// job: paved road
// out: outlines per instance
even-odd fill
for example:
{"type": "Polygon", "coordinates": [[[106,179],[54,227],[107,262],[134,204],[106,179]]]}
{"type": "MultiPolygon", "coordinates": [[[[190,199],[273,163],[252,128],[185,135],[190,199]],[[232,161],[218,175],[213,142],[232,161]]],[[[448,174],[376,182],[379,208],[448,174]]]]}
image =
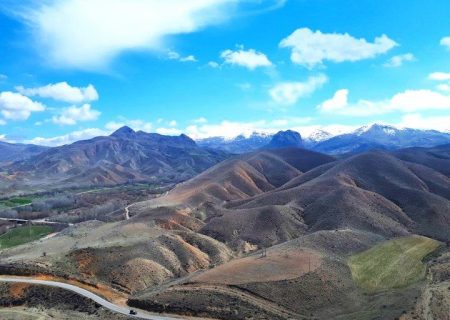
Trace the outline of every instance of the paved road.
{"type": "Polygon", "coordinates": [[[61,288],[67,290],[74,292],[80,295],[90,299],[94,301],[100,305],[114,312],[126,315],[135,318],[139,319],[160,320],[179,320],[183,318],[158,315],[154,315],[143,311],[137,311],[137,315],[133,315],[133,316],[129,314],[130,309],[122,306],[116,305],[87,290],[78,287],[73,285],[61,282],[41,280],[35,279],[19,278],[9,277],[0,277],[0,282],[17,283],[24,283],[42,285],[61,288]]]}

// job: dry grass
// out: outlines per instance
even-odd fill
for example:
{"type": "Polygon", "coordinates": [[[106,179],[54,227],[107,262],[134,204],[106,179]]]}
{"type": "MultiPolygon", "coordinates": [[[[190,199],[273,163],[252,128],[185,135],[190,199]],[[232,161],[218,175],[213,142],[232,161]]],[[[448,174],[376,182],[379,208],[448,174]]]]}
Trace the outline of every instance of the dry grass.
{"type": "Polygon", "coordinates": [[[228,263],[224,264],[193,278],[192,282],[198,282],[222,284],[233,285],[248,283],[277,281],[297,278],[310,271],[314,271],[321,265],[322,261],[320,254],[312,250],[307,249],[289,250],[268,250],[267,257],[262,257],[258,254],[243,258],[234,260],[228,263]]]}

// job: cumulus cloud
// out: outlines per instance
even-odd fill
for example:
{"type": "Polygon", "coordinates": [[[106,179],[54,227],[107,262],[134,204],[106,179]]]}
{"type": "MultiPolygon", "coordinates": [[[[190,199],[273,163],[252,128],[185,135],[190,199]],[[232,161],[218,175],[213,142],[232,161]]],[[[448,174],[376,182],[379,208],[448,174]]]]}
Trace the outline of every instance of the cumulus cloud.
{"type": "Polygon", "coordinates": [[[445,37],[441,39],[440,44],[441,45],[445,47],[450,50],[450,37],[445,37]]]}
{"type": "Polygon", "coordinates": [[[239,135],[250,136],[253,132],[274,133],[280,130],[283,130],[308,123],[313,119],[307,117],[303,118],[292,117],[288,119],[277,119],[272,121],[262,120],[244,122],[236,121],[228,121],[226,120],[219,123],[192,125],[188,126],[184,131],[189,137],[196,139],[202,139],[210,137],[223,137],[229,139],[233,138],[239,135]]]}
{"type": "Polygon", "coordinates": [[[448,84],[438,84],[436,88],[441,91],[449,92],[450,90],[450,85],[448,84]]]}
{"type": "Polygon", "coordinates": [[[350,103],[348,99],[349,92],[346,88],[337,91],[331,99],[325,101],[317,107],[321,112],[325,113],[354,116],[367,116],[384,114],[395,111],[410,113],[422,110],[445,110],[450,109],[450,96],[434,91],[425,89],[419,90],[408,90],[396,94],[389,99],[374,101],[361,99],[354,103],[350,103]]]}
{"type": "Polygon", "coordinates": [[[202,124],[202,123],[206,123],[209,121],[204,117],[200,117],[198,118],[193,120],[192,122],[202,124]]]}
{"type": "Polygon", "coordinates": [[[450,80],[450,73],[439,72],[435,72],[433,73],[432,73],[427,77],[431,80],[441,81],[445,81],[450,80]]]}
{"type": "Polygon", "coordinates": [[[328,112],[332,112],[337,110],[341,110],[346,107],[348,106],[348,98],[349,90],[347,89],[342,89],[337,91],[331,99],[327,100],[320,105],[319,108],[321,111],[328,112]]]}
{"type": "Polygon", "coordinates": [[[0,93],[0,112],[5,119],[16,120],[25,120],[29,118],[32,112],[40,112],[45,110],[45,107],[42,103],[36,102],[25,96],[19,93],[11,92],[7,91],[0,93]]]}
{"type": "Polygon", "coordinates": [[[66,82],[61,82],[53,84],[49,84],[45,86],[33,88],[25,88],[21,86],[16,87],[16,90],[22,94],[28,96],[37,96],[43,98],[50,98],[59,101],[74,103],[88,102],[98,100],[99,96],[94,86],[90,84],[86,87],[74,87],[70,85],[66,82]]]}
{"type": "Polygon", "coordinates": [[[182,131],[176,128],[170,128],[160,127],[162,128],[157,128],[156,131],[159,134],[164,135],[168,135],[172,136],[179,135],[183,133],[182,131]]]}
{"type": "Polygon", "coordinates": [[[292,105],[298,102],[299,99],[308,96],[321,87],[329,80],[325,75],[321,74],[320,75],[309,77],[306,82],[285,82],[279,83],[269,90],[269,94],[275,103],[281,105],[292,105]]]}
{"type": "Polygon", "coordinates": [[[220,67],[219,63],[218,63],[214,61],[210,61],[209,63],[208,61],[208,66],[212,68],[218,68],[220,67]]]}
{"type": "Polygon", "coordinates": [[[397,55],[389,59],[384,65],[385,67],[389,67],[393,68],[402,66],[405,62],[410,62],[415,60],[415,58],[413,54],[411,53],[405,53],[407,54],[397,55]]]}
{"type": "Polygon", "coordinates": [[[435,73],[431,73],[428,77],[428,79],[438,81],[444,82],[442,81],[448,81],[448,83],[441,83],[436,86],[437,89],[441,91],[448,92],[450,92],[450,73],[440,72],[433,72],[435,73]]]}
{"type": "Polygon", "coordinates": [[[358,39],[348,34],[332,33],[323,33],[320,31],[313,31],[307,28],[299,28],[280,42],[280,48],[291,48],[291,60],[295,63],[310,68],[321,65],[327,60],[337,63],[347,61],[357,61],[376,57],[376,56],[387,52],[399,44],[384,34],[374,39],[374,42],[369,42],[363,38],[358,39]]]}
{"type": "Polygon", "coordinates": [[[72,106],[68,108],[63,109],[60,115],[52,117],[53,123],[63,125],[74,125],[80,122],[90,121],[97,120],[101,113],[100,111],[91,108],[91,104],[85,104],[80,107],[72,106]]]}
{"type": "Polygon", "coordinates": [[[41,145],[48,146],[59,146],[72,143],[80,140],[84,140],[93,138],[99,136],[104,136],[110,133],[109,132],[98,128],[90,128],[82,130],[76,131],[64,135],[53,137],[48,138],[42,137],[38,137],[28,140],[24,141],[25,143],[41,145]]]}
{"type": "Polygon", "coordinates": [[[194,55],[182,56],[177,52],[175,51],[169,50],[167,57],[170,60],[174,60],[182,62],[197,62],[197,60],[194,55]]]}
{"type": "Polygon", "coordinates": [[[414,113],[412,114],[407,114],[403,116],[401,120],[397,125],[403,127],[422,129],[429,129],[442,131],[450,133],[450,116],[424,116],[419,113],[414,113]]]}
{"type": "Polygon", "coordinates": [[[235,65],[244,67],[250,70],[253,70],[259,67],[267,67],[272,66],[272,63],[264,53],[257,51],[253,49],[246,50],[242,47],[238,48],[240,49],[234,50],[225,50],[220,54],[221,58],[225,60],[223,61],[227,64],[235,65]]]}
{"type": "Polygon", "coordinates": [[[64,0],[42,1],[33,0],[29,6],[14,6],[15,14],[26,22],[36,37],[36,41],[45,56],[49,58],[51,63],[58,66],[88,69],[98,69],[106,66],[119,54],[128,50],[162,50],[167,36],[194,32],[209,25],[221,23],[232,15],[237,5],[240,0],[164,0],[125,0],[64,0]]]}

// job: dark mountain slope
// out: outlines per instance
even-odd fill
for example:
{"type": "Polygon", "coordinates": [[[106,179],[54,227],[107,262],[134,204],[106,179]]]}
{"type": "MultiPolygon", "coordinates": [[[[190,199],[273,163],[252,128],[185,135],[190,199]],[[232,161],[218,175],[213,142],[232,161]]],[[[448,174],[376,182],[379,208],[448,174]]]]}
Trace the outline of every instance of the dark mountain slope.
{"type": "Polygon", "coordinates": [[[5,162],[12,162],[27,159],[31,157],[41,153],[44,151],[49,149],[49,147],[35,145],[25,144],[13,144],[0,141],[0,163],[5,162]]]}
{"type": "Polygon", "coordinates": [[[63,182],[69,182],[75,184],[113,184],[122,183],[132,180],[142,180],[162,182],[174,182],[186,180],[202,171],[226,158],[227,154],[220,151],[212,151],[198,147],[193,140],[184,135],[176,136],[165,136],[153,133],[136,132],[127,127],[115,131],[111,136],[99,137],[84,141],[79,141],[72,144],[50,149],[37,156],[14,164],[8,168],[10,172],[19,172],[26,175],[27,179],[44,181],[43,178],[63,182]]]}
{"type": "Polygon", "coordinates": [[[295,148],[295,147],[299,148],[303,147],[303,142],[300,134],[297,132],[291,130],[287,130],[285,131],[280,131],[274,135],[273,136],[270,142],[263,148],[267,149],[288,148],[295,148]]]}
{"type": "Polygon", "coordinates": [[[418,147],[403,149],[393,152],[393,155],[402,160],[416,163],[424,165],[429,167],[437,171],[442,173],[448,177],[450,177],[450,144],[446,144],[430,148],[422,148],[418,147]]]}

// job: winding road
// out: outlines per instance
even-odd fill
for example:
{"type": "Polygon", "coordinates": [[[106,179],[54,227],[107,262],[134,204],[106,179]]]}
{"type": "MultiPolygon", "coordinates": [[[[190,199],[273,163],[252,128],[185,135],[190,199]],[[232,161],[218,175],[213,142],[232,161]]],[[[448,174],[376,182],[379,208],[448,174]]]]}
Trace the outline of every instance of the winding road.
{"type": "Polygon", "coordinates": [[[0,277],[0,282],[15,283],[25,283],[39,285],[43,285],[60,288],[74,292],[80,295],[90,299],[94,301],[100,305],[114,312],[129,316],[130,317],[138,319],[161,320],[179,320],[183,318],[169,316],[157,315],[134,309],[138,313],[135,315],[129,315],[130,308],[123,307],[112,303],[93,293],[85,289],[69,284],[61,282],[34,279],[26,278],[4,277],[0,277]]]}

